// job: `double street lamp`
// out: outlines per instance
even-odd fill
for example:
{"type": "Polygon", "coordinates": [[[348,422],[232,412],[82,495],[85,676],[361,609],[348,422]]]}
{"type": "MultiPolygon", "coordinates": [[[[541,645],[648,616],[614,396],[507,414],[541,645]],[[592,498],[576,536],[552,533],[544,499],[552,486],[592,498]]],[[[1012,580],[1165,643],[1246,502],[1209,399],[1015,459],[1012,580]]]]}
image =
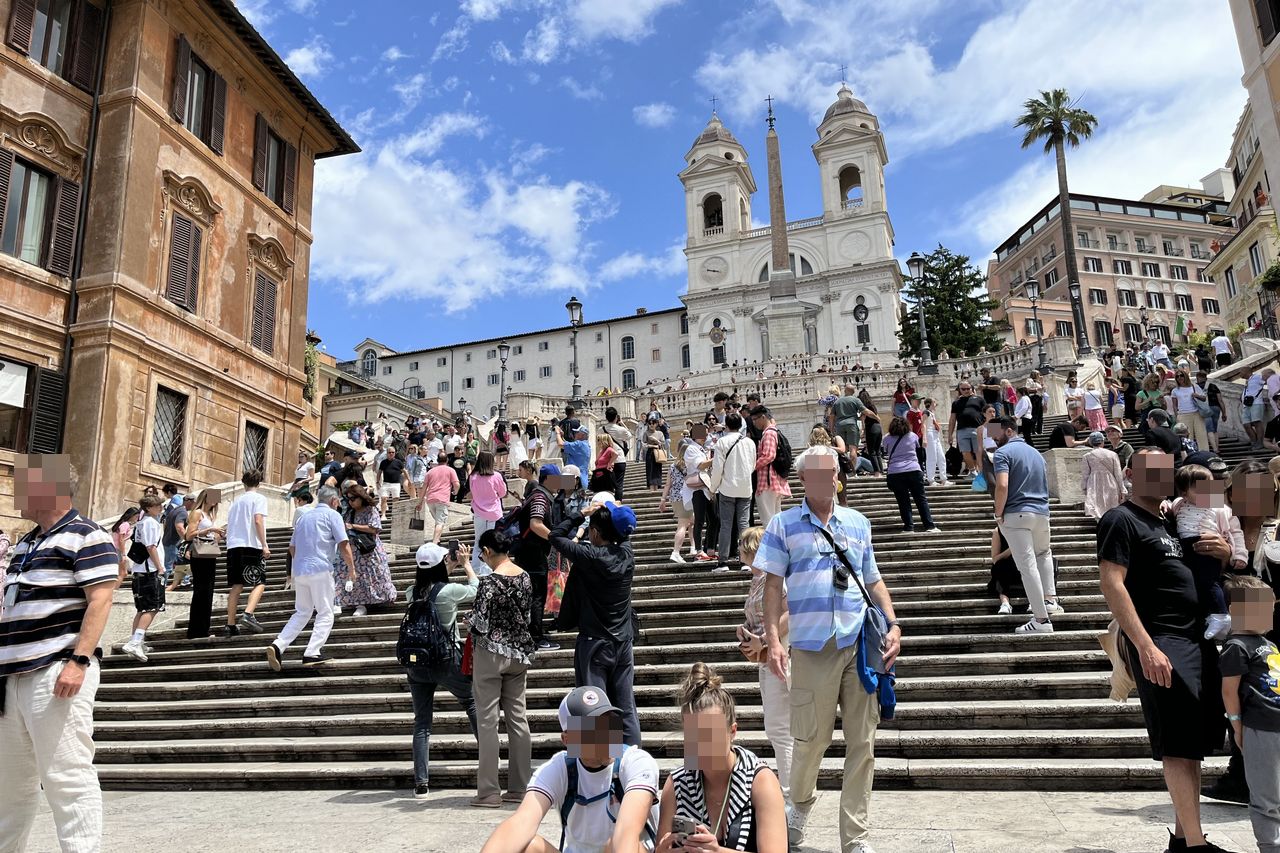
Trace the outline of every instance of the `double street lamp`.
{"type": "Polygon", "coordinates": [[[933,360],[927,336],[924,297],[923,293],[918,287],[923,284],[923,279],[927,266],[925,259],[917,252],[913,252],[906,262],[912,279],[918,283],[916,294],[920,340],[920,361],[918,365],[918,373],[922,375],[933,375],[938,373],[938,366],[933,360]]]}
{"type": "Polygon", "coordinates": [[[497,349],[501,364],[501,372],[500,397],[498,409],[498,415],[499,421],[505,422],[507,410],[506,395],[506,381],[507,361],[510,355],[511,349],[511,345],[504,339],[499,344],[497,349]]]}
{"type": "Polygon", "coordinates": [[[1033,319],[1037,340],[1039,370],[1043,373],[1052,372],[1052,368],[1049,364],[1043,344],[1042,328],[1038,316],[1038,303],[1040,296],[1040,282],[1031,274],[1026,280],[1024,284],[1025,293],[1032,305],[1033,319]]]}
{"type": "Polygon", "coordinates": [[[572,335],[571,339],[573,355],[572,368],[573,379],[572,386],[572,397],[570,403],[576,410],[580,410],[586,406],[582,399],[578,365],[577,337],[579,328],[583,323],[582,303],[576,297],[572,297],[565,306],[569,313],[572,335]]]}

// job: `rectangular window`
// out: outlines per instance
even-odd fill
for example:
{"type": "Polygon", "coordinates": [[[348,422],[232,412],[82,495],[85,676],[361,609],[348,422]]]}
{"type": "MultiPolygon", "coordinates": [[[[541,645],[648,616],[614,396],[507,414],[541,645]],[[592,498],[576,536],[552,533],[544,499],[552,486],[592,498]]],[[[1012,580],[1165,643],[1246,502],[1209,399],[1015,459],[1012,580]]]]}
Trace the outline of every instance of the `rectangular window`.
{"type": "Polygon", "coordinates": [[[223,153],[226,105],[226,81],[202,59],[193,53],[185,36],[178,37],[172,85],[169,115],[218,154],[223,153]]]}
{"type": "Polygon", "coordinates": [[[486,351],[486,359],[495,359],[497,356],[497,349],[490,349],[486,351]]]}
{"type": "Polygon", "coordinates": [[[1175,294],[1175,299],[1176,309],[1181,312],[1187,312],[1194,311],[1194,300],[1190,295],[1184,294],[1175,294]]]}
{"type": "Polygon", "coordinates": [[[1228,299],[1234,298],[1238,292],[1233,268],[1229,267],[1224,272],[1224,281],[1226,292],[1228,299]]]}
{"type": "Polygon", "coordinates": [[[1033,336],[1041,336],[1043,332],[1043,321],[1036,319],[1026,318],[1024,322],[1024,328],[1025,334],[1033,336]]]}
{"type": "Polygon", "coordinates": [[[1143,262],[1141,268],[1143,277],[1152,278],[1160,278],[1160,267],[1158,263],[1150,262],[1143,262]]]}
{"type": "Polygon", "coordinates": [[[597,332],[596,334],[595,341],[598,343],[602,343],[604,340],[604,336],[602,332],[597,332]]]}
{"type": "Polygon", "coordinates": [[[1137,323],[1126,322],[1124,325],[1124,332],[1126,343],[1140,343],[1144,338],[1141,326],[1137,323]]]}
{"type": "Polygon", "coordinates": [[[1043,285],[1046,289],[1055,285],[1059,279],[1059,272],[1055,269],[1051,269],[1044,274],[1043,285]]]}
{"type": "Polygon", "coordinates": [[[269,435],[269,428],[252,422],[246,421],[245,426],[244,446],[242,457],[242,473],[251,471],[264,472],[267,460],[267,454],[269,435]]]}
{"type": "Polygon", "coordinates": [[[651,350],[651,362],[659,362],[661,359],[661,350],[656,348],[651,350]]]}
{"type": "Polygon", "coordinates": [[[1091,305],[1104,305],[1108,304],[1107,292],[1104,289],[1092,288],[1089,291],[1089,300],[1091,305]]]}
{"type": "Polygon", "coordinates": [[[523,345],[512,345],[512,355],[518,356],[523,354],[523,345]]]}
{"type": "Polygon", "coordinates": [[[513,381],[517,382],[521,382],[525,381],[526,377],[526,370],[522,369],[513,371],[513,381]]]}
{"type": "Polygon", "coordinates": [[[1146,252],[1148,249],[1145,238],[1141,237],[1135,237],[1135,247],[1138,252],[1146,252]]]}
{"type": "Polygon", "coordinates": [[[651,323],[651,335],[655,335],[659,334],[659,323],[651,323]]]}
{"type": "Polygon", "coordinates": [[[544,352],[549,350],[549,341],[541,341],[538,345],[538,352],[544,352]]]}
{"type": "Polygon", "coordinates": [[[1202,312],[1207,315],[1215,315],[1220,314],[1220,305],[1218,300],[1213,298],[1204,298],[1202,301],[1202,312]]]}
{"type": "Polygon", "coordinates": [[[1109,233],[1106,237],[1108,248],[1113,251],[1117,250],[1119,246],[1118,236],[1109,233]]]}
{"type": "Polygon", "coordinates": [[[723,365],[727,363],[726,351],[724,345],[717,345],[712,347],[712,363],[716,365],[723,365]]]}
{"type": "Polygon", "coordinates": [[[382,371],[383,375],[392,375],[392,366],[387,365],[382,367],[382,371]]]}
{"type": "Polygon", "coordinates": [[[447,366],[447,357],[437,357],[436,361],[437,367],[443,367],[447,366]]]}
{"type": "Polygon", "coordinates": [[[465,354],[464,359],[465,362],[470,363],[472,359],[472,354],[469,352],[465,354]]]}
{"type": "Polygon", "coordinates": [[[1261,252],[1259,245],[1256,241],[1249,248],[1250,265],[1252,274],[1255,278],[1261,274],[1264,268],[1261,252]]]}
{"type": "Polygon", "coordinates": [[[5,151],[0,151],[0,197],[5,201],[0,213],[0,251],[34,265],[43,265],[48,239],[48,223],[50,206],[53,202],[53,177],[5,151]]]}
{"type": "Polygon", "coordinates": [[[151,462],[171,468],[182,468],[188,400],[187,395],[162,386],[157,386],[156,401],[152,432],[151,462]]]}
{"type": "Polygon", "coordinates": [[[474,388],[474,377],[467,377],[463,379],[463,386],[462,386],[464,390],[470,390],[474,388]]]}
{"type": "Polygon", "coordinates": [[[684,344],[681,348],[681,365],[682,369],[690,369],[690,358],[691,356],[689,344],[684,344]]]}
{"type": "Polygon", "coordinates": [[[605,359],[602,357],[597,357],[595,360],[595,369],[600,370],[604,369],[605,365],[605,359]]]}
{"type": "Polygon", "coordinates": [[[1280,4],[1273,0],[1254,0],[1253,4],[1257,17],[1257,24],[1262,47],[1267,46],[1275,37],[1280,16],[1280,4]]]}
{"type": "Polygon", "coordinates": [[[871,328],[869,324],[860,324],[856,326],[856,342],[860,345],[870,344],[871,340],[871,328]]]}
{"type": "Polygon", "coordinates": [[[259,114],[256,119],[255,132],[255,151],[253,181],[256,188],[262,191],[287,213],[293,214],[296,194],[297,162],[297,149],[271,128],[265,118],[259,114]]]}
{"type": "MultiPolygon", "coordinates": [[[[259,271],[255,277],[255,284],[252,311],[250,343],[256,348],[268,354],[273,354],[276,332],[277,283],[263,273],[259,271]]],[[[391,367],[386,365],[382,373],[391,374],[391,367]]]]}
{"type": "Polygon", "coordinates": [[[1158,339],[1167,346],[1172,343],[1169,327],[1162,325],[1153,325],[1148,329],[1152,336],[1158,339]]]}
{"type": "Polygon", "coordinates": [[[83,0],[15,0],[9,4],[7,44],[73,84],[92,93],[97,83],[98,56],[104,16],[101,8],[83,0]]]}
{"type": "Polygon", "coordinates": [[[1196,273],[1197,281],[1203,283],[1210,283],[1212,280],[1207,274],[1204,268],[1197,268],[1196,273]]]}
{"type": "Polygon", "coordinates": [[[1099,273],[1103,272],[1103,266],[1101,258],[1093,257],[1085,257],[1085,271],[1099,273]]]}
{"type": "Polygon", "coordinates": [[[165,297],[188,312],[197,312],[203,230],[190,218],[174,211],[172,218],[165,297]]]}
{"type": "Polygon", "coordinates": [[[1113,260],[1112,265],[1114,274],[1123,275],[1132,275],[1132,265],[1130,261],[1126,260],[1113,260]]]}
{"type": "Polygon", "coordinates": [[[550,378],[552,375],[552,369],[550,365],[540,367],[539,372],[540,378],[550,378]]]}
{"type": "Polygon", "coordinates": [[[1060,320],[1055,323],[1055,334],[1060,337],[1065,337],[1069,338],[1073,336],[1073,329],[1070,321],[1060,320]]]}
{"type": "Polygon", "coordinates": [[[496,373],[487,375],[487,386],[495,386],[499,384],[500,380],[500,375],[496,373]]]}
{"type": "Polygon", "coordinates": [[[1163,292],[1148,291],[1146,294],[1147,307],[1160,310],[1164,310],[1166,304],[1163,292]]]}
{"type": "Polygon", "coordinates": [[[409,371],[417,371],[419,368],[419,361],[414,361],[409,363],[409,371]]]}
{"type": "Polygon", "coordinates": [[[1113,330],[1110,322],[1103,320],[1094,320],[1095,338],[1095,343],[1099,346],[1111,346],[1113,343],[1113,330]]]}
{"type": "Polygon", "coordinates": [[[1117,292],[1117,301],[1120,306],[1131,307],[1137,307],[1137,301],[1135,291],[1124,289],[1119,289],[1117,292]]]}
{"type": "Polygon", "coordinates": [[[680,317],[680,332],[683,336],[689,334],[689,322],[687,314],[682,313],[680,317]]]}
{"type": "Polygon", "coordinates": [[[1169,265],[1169,277],[1176,280],[1188,280],[1188,272],[1186,266],[1176,265],[1169,265]]]}
{"type": "Polygon", "coordinates": [[[1078,231],[1077,236],[1078,246],[1082,248],[1089,248],[1091,243],[1090,235],[1088,231],[1078,231]]]}
{"type": "Polygon", "coordinates": [[[446,380],[437,382],[437,393],[448,393],[450,390],[450,385],[449,381],[446,380]]]}

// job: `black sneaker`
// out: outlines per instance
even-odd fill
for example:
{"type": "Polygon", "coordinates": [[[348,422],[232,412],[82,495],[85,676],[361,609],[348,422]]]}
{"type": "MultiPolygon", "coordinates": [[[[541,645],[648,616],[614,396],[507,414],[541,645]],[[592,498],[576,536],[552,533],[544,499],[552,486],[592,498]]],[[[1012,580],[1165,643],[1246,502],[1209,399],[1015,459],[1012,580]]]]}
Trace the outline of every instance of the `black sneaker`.
{"type": "Polygon", "coordinates": [[[229,638],[239,636],[240,634],[240,630],[238,625],[225,625],[222,630],[222,636],[229,638]]]}
{"type": "Polygon", "coordinates": [[[277,647],[275,643],[271,643],[268,647],[266,654],[268,663],[271,669],[276,672],[280,672],[282,668],[282,661],[284,657],[284,652],[277,647]]]}
{"type": "Polygon", "coordinates": [[[317,666],[329,662],[330,658],[321,653],[314,656],[303,656],[302,661],[304,666],[317,666]]]}
{"type": "Polygon", "coordinates": [[[253,634],[263,633],[264,628],[257,620],[253,613],[247,612],[243,614],[242,619],[246,633],[253,634]]]}
{"type": "Polygon", "coordinates": [[[1224,848],[1209,842],[1206,834],[1205,845],[1191,846],[1186,845],[1184,840],[1184,845],[1180,850],[1189,851],[1200,851],[1203,853],[1231,853],[1224,848]]]}
{"type": "Polygon", "coordinates": [[[542,651],[547,651],[558,650],[561,648],[559,644],[543,639],[537,643],[537,650],[542,651]]]}
{"type": "Polygon", "coordinates": [[[1185,838],[1177,838],[1172,832],[1167,830],[1169,833],[1169,842],[1165,853],[1181,853],[1187,849],[1185,838]]]}
{"type": "Polygon", "coordinates": [[[430,791],[428,784],[422,783],[424,784],[416,784],[414,793],[415,799],[428,799],[430,791]]]}
{"type": "Polygon", "coordinates": [[[1213,784],[1204,787],[1201,792],[1202,796],[1213,800],[1249,805],[1249,791],[1246,783],[1230,774],[1218,778],[1213,784]]]}

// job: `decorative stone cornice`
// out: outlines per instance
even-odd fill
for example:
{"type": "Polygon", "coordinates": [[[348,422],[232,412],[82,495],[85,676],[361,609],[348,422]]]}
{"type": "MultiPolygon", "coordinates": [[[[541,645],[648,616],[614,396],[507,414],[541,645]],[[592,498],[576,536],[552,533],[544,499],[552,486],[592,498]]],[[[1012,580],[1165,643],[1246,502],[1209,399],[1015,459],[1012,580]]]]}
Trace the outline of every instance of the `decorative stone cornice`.
{"type": "Polygon", "coordinates": [[[282,280],[288,275],[289,269],[293,266],[293,262],[287,255],[282,244],[274,237],[264,237],[251,233],[248,237],[249,278],[252,279],[252,267],[256,264],[274,276],[278,280],[282,280]]]}
{"type": "Polygon", "coordinates": [[[744,317],[752,315],[753,310],[752,308],[745,306],[740,306],[732,309],[732,314],[744,317]]]}
{"type": "Polygon", "coordinates": [[[84,150],[72,143],[55,120],[48,116],[38,113],[14,114],[0,106],[0,140],[10,143],[10,147],[53,172],[74,181],[79,181],[83,172],[84,150]]]}
{"type": "MultiPolygon", "coordinates": [[[[222,209],[213,198],[209,190],[198,178],[181,176],[170,170],[163,170],[163,192],[166,210],[172,203],[206,227],[212,225],[213,219],[222,209]]],[[[162,210],[162,222],[165,215],[162,210]]]]}

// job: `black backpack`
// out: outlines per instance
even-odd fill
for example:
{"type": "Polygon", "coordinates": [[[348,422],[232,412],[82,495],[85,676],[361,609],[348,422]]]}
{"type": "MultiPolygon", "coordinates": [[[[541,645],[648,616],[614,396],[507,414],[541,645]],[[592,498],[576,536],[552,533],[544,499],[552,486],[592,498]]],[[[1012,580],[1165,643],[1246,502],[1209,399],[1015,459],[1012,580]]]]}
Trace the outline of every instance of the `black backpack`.
{"type": "Polygon", "coordinates": [[[418,598],[410,602],[405,616],[401,624],[396,649],[396,658],[401,665],[409,667],[435,667],[440,668],[459,665],[459,656],[453,633],[441,623],[434,606],[435,600],[444,583],[436,583],[426,598],[418,598]]]}
{"type": "Polygon", "coordinates": [[[770,464],[773,469],[781,478],[786,479],[789,475],[793,462],[793,452],[789,441],[781,431],[775,427],[771,427],[776,432],[777,442],[774,461],[770,464]]]}

